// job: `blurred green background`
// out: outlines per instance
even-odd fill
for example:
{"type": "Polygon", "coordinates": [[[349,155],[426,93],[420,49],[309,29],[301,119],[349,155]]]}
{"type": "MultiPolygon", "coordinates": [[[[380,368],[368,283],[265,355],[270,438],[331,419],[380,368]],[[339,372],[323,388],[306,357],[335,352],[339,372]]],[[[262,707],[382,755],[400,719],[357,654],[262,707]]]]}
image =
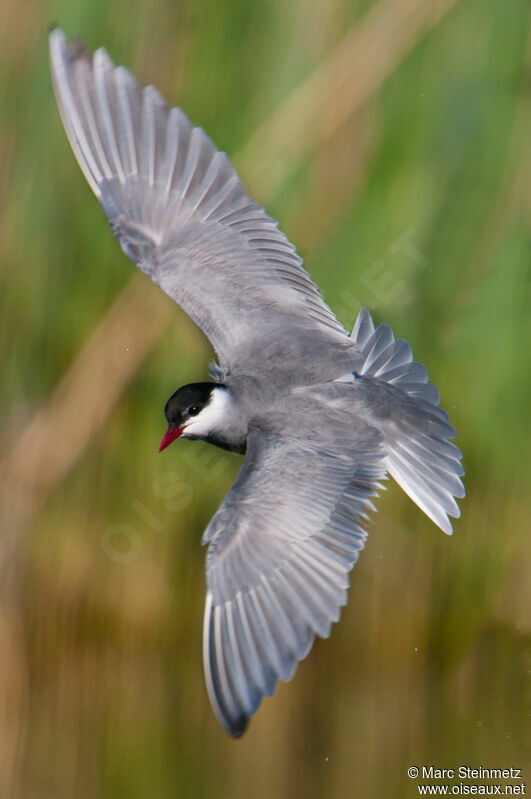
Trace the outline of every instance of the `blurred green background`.
{"type": "Polygon", "coordinates": [[[112,0],[4,0],[0,14],[0,218],[2,406],[1,410],[0,797],[139,799],[146,797],[414,797],[418,782],[407,777],[408,766],[524,768],[529,765],[531,707],[529,693],[531,619],[529,463],[530,341],[530,13],[526,0],[352,0],[247,2],[243,0],[112,0]],[[307,267],[345,326],[351,326],[361,302],[412,344],[416,358],[425,363],[456,428],[465,463],[467,495],[452,539],[443,535],[393,484],[380,500],[368,543],[353,573],[348,607],[328,642],[319,641],[292,681],[266,700],[241,741],[227,739],[212,716],[202,680],[201,637],[205,555],[199,537],[240,467],[238,458],[185,441],[158,456],[166,398],[181,384],[206,377],[211,351],[200,333],[122,254],[70,151],[56,108],[47,65],[47,28],[52,22],[126,64],[143,83],[154,83],[234,159],[253,198],[263,202],[305,258],[307,267]]]}

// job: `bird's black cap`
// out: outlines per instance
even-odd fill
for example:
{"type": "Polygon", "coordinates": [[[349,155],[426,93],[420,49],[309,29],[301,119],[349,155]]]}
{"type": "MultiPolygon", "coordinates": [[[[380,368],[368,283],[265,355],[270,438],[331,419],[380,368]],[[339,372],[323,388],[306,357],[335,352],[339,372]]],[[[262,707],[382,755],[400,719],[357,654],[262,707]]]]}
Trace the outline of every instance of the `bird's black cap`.
{"type": "Polygon", "coordinates": [[[180,388],[170,397],[165,406],[164,413],[169,424],[174,426],[179,427],[188,416],[196,415],[209,401],[213,390],[218,384],[210,382],[188,384],[180,388]]]}

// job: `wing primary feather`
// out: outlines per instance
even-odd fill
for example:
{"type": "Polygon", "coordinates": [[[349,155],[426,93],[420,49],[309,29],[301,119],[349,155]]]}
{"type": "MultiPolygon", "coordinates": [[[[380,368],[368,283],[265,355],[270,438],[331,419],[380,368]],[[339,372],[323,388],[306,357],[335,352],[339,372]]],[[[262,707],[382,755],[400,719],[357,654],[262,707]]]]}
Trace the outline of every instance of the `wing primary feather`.
{"type": "Polygon", "coordinates": [[[274,679],[269,681],[269,696],[275,687],[277,677],[283,677],[285,672],[279,647],[267,618],[266,610],[260,596],[261,588],[260,584],[250,592],[250,598],[252,602],[254,611],[259,624],[260,633],[259,638],[263,642],[264,652],[271,667],[272,674],[275,675],[274,679]]]}
{"type": "Polygon", "coordinates": [[[125,184],[125,172],[121,161],[111,109],[111,102],[109,96],[110,83],[108,79],[112,73],[113,65],[104,49],[100,48],[94,53],[93,66],[96,98],[102,122],[102,133],[109,150],[110,162],[114,172],[121,184],[125,184]]]}
{"type": "Polygon", "coordinates": [[[208,591],[205,606],[203,640],[205,679],[206,686],[212,708],[220,724],[234,737],[240,737],[246,729],[247,723],[247,717],[243,714],[230,713],[229,708],[223,704],[223,699],[220,692],[220,687],[217,677],[216,648],[214,637],[213,608],[212,596],[208,591]]]}
{"type": "Polygon", "coordinates": [[[118,140],[121,145],[121,158],[126,178],[137,175],[139,171],[136,149],[136,139],[133,120],[133,108],[137,107],[138,102],[131,102],[130,94],[139,93],[139,88],[129,72],[123,67],[117,67],[113,72],[116,94],[118,102],[119,113],[118,120],[120,135],[118,140]]]}
{"type": "Polygon", "coordinates": [[[98,172],[94,168],[94,164],[79,115],[79,110],[74,100],[68,74],[68,66],[66,62],[68,55],[64,34],[57,29],[50,35],[50,50],[54,85],[58,98],[62,121],[82,170],[92,190],[98,199],[102,196],[98,183],[98,172]]]}
{"type": "MultiPolygon", "coordinates": [[[[319,590],[320,586],[313,581],[311,573],[307,568],[301,565],[300,568],[294,568],[290,561],[285,567],[285,574],[292,584],[294,589],[299,595],[302,601],[308,608],[311,613],[311,622],[313,630],[322,638],[327,638],[329,634],[331,624],[329,603],[325,608],[322,601],[323,597],[319,595],[319,590]],[[305,576],[300,575],[301,570],[305,576]]],[[[334,606],[332,609],[332,616],[336,616],[336,610],[334,606]]]]}
{"type": "Polygon", "coordinates": [[[186,121],[182,119],[183,115],[179,108],[173,108],[169,111],[166,135],[166,140],[165,155],[162,170],[162,174],[166,176],[165,190],[164,190],[166,198],[168,198],[174,182],[174,175],[178,158],[182,157],[180,150],[181,148],[181,138],[188,126],[186,121]]]}
{"type": "Polygon", "coordinates": [[[188,148],[185,157],[183,154],[182,168],[177,181],[173,187],[181,199],[181,205],[183,199],[187,199],[191,183],[197,170],[201,153],[201,137],[202,131],[197,128],[192,128],[187,142],[188,148]]]}
{"type": "Polygon", "coordinates": [[[246,652],[248,655],[248,663],[251,677],[253,681],[262,693],[265,693],[267,682],[259,656],[254,636],[252,630],[252,626],[247,612],[246,605],[243,594],[240,592],[236,598],[246,644],[246,652]]]}
{"type": "Polygon", "coordinates": [[[277,594],[274,587],[276,581],[274,575],[272,579],[267,579],[262,575],[261,577],[263,590],[267,595],[274,611],[279,628],[285,645],[289,650],[292,656],[291,672],[288,675],[281,678],[287,681],[291,678],[295,665],[296,650],[293,646],[299,634],[296,630],[277,594]]]}
{"type": "Polygon", "coordinates": [[[88,87],[91,72],[90,65],[84,60],[80,60],[74,66],[72,76],[76,86],[76,93],[79,98],[78,119],[83,115],[85,123],[80,125],[83,131],[84,145],[83,149],[84,157],[89,166],[98,185],[104,178],[110,178],[112,174],[101,140],[88,87]]]}
{"type": "Polygon", "coordinates": [[[224,699],[224,703],[227,708],[227,712],[231,718],[238,716],[229,682],[225,660],[225,649],[223,639],[223,630],[221,624],[222,620],[221,617],[223,612],[221,606],[213,606],[213,624],[216,670],[220,688],[219,690],[224,699]]]}
{"type": "Polygon", "coordinates": [[[235,685],[243,711],[248,716],[251,714],[253,705],[250,691],[248,685],[248,678],[245,672],[241,651],[241,643],[236,631],[236,625],[233,612],[236,606],[231,602],[225,603],[225,610],[227,622],[228,636],[231,645],[232,659],[234,667],[234,681],[235,685]]]}
{"type": "Polygon", "coordinates": [[[142,106],[142,129],[140,155],[140,173],[146,177],[151,188],[154,185],[156,172],[155,167],[155,157],[157,150],[157,145],[154,110],[148,87],[144,90],[142,106]]]}

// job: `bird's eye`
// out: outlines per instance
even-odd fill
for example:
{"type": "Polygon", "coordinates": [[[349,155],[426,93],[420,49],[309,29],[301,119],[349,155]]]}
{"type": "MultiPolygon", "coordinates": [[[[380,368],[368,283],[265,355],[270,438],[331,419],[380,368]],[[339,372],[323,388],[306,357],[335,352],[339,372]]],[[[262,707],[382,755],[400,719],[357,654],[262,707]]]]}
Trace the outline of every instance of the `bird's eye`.
{"type": "Polygon", "coordinates": [[[197,406],[192,406],[188,408],[187,412],[189,416],[195,416],[199,414],[201,409],[197,406]]]}

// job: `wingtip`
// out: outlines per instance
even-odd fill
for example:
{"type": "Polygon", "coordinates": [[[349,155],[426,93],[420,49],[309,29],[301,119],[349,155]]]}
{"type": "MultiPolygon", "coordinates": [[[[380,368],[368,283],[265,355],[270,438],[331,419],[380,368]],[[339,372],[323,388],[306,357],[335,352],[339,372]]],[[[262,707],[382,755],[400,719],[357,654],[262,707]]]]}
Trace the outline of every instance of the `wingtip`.
{"type": "Polygon", "coordinates": [[[243,716],[235,723],[230,726],[223,725],[228,734],[235,740],[240,739],[246,731],[248,727],[249,723],[249,719],[247,717],[243,716]]]}
{"type": "Polygon", "coordinates": [[[448,520],[448,522],[447,526],[439,525],[438,525],[443,532],[448,536],[453,536],[454,531],[453,530],[453,525],[448,520]]]}
{"type": "Polygon", "coordinates": [[[68,62],[73,62],[82,59],[91,59],[91,55],[82,38],[78,36],[74,38],[71,44],[69,45],[64,31],[58,26],[54,24],[49,27],[49,45],[52,56],[52,62],[56,56],[62,56],[68,62]]]}
{"type": "Polygon", "coordinates": [[[215,687],[215,682],[213,674],[210,644],[210,626],[211,616],[213,609],[213,600],[211,592],[207,591],[204,614],[203,639],[203,658],[205,683],[212,710],[217,720],[221,726],[229,736],[235,739],[242,737],[248,727],[249,721],[249,717],[242,713],[239,714],[231,713],[227,707],[223,707],[215,687]]]}
{"type": "MultiPolygon", "coordinates": [[[[461,510],[456,502],[456,509],[450,512],[446,517],[444,523],[437,521],[432,517],[432,519],[437,526],[448,536],[453,536],[454,533],[452,520],[450,520],[450,516],[454,519],[459,519],[461,516],[461,510]]],[[[454,494],[454,498],[458,495],[454,494]]]]}
{"type": "Polygon", "coordinates": [[[55,25],[50,25],[48,30],[49,30],[48,36],[49,46],[52,56],[56,53],[63,49],[66,45],[66,38],[64,33],[61,28],[55,25]]]}

